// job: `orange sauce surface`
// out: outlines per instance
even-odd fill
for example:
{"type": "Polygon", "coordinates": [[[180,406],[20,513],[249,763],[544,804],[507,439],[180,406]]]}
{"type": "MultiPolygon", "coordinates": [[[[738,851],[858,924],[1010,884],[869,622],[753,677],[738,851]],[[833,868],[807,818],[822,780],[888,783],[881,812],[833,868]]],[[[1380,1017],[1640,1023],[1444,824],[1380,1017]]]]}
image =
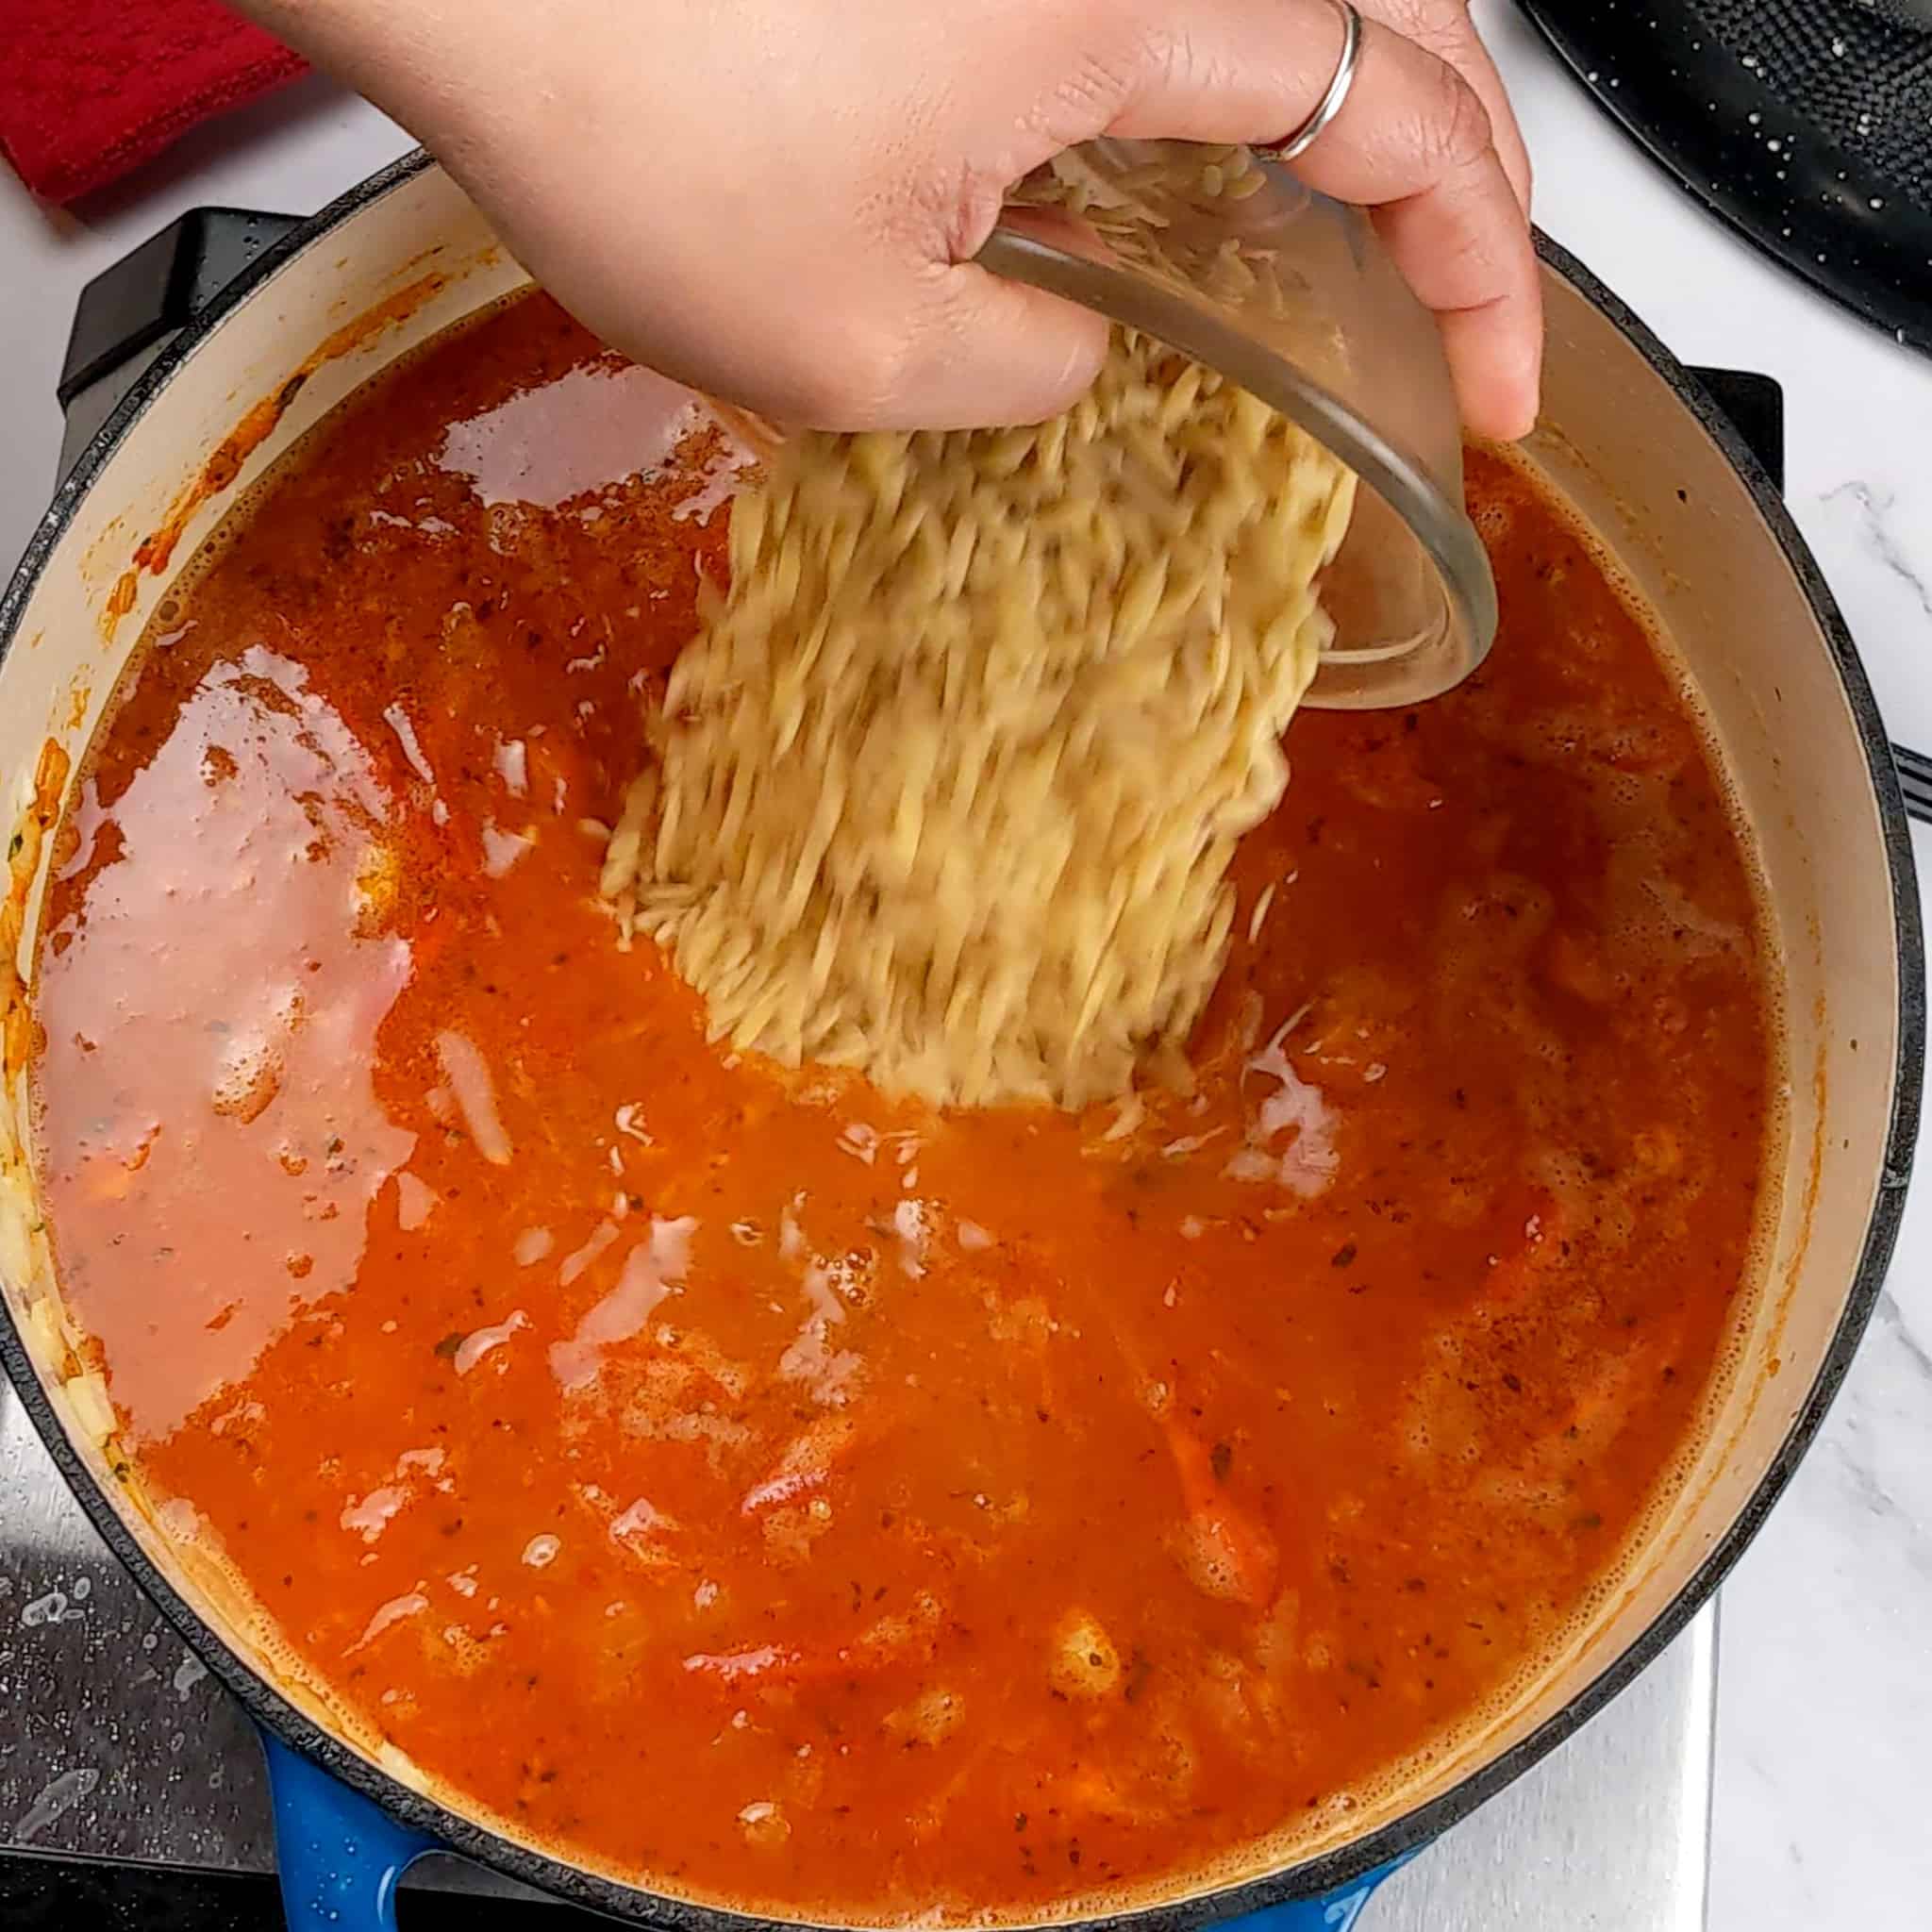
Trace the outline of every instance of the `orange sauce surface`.
{"type": "Polygon", "coordinates": [[[1241,847],[1235,957],[1195,1045],[1199,1093],[1121,1109],[934,1115],[842,1076],[788,1074],[707,1044],[699,1005],[648,943],[623,952],[595,895],[601,841],[641,748],[640,708],[692,625],[696,569],[719,570],[725,518],[716,436],[535,297],[442,341],[336,416],[153,627],[61,829],[37,989],[41,1163],[63,1277],[148,1483],[191,1506],[312,1672],[399,1749],[530,1836],[641,1881],[755,1907],[864,1917],[1043,1906],[1154,1884],[1347,1811],[1389,1768],[1464,1724],[1574,1617],[1686,1444],[1740,1308],[1769,1135],[1770,1018],[1748,869],[1698,733],[1638,622],[1572,530],[1514,469],[1474,455],[1470,494],[1496,556],[1504,629],[1488,667],[1451,697],[1405,714],[1298,717],[1287,801],[1241,847]],[[659,475],[624,477],[652,436],[683,451],[659,475]]]}

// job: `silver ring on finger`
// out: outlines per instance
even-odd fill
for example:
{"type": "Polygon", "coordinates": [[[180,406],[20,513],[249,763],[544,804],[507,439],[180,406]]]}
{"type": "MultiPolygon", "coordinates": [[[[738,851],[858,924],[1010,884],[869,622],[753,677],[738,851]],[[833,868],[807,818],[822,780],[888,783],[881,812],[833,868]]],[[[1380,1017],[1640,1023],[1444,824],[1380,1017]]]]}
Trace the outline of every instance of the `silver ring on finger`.
{"type": "Polygon", "coordinates": [[[1351,0],[1330,0],[1342,23],[1343,38],[1338,62],[1326,89],[1304,122],[1291,132],[1276,142],[1257,144],[1253,152],[1272,160],[1289,163],[1306,152],[1341,111],[1352,90],[1359,59],[1362,39],[1362,16],[1351,0]]]}

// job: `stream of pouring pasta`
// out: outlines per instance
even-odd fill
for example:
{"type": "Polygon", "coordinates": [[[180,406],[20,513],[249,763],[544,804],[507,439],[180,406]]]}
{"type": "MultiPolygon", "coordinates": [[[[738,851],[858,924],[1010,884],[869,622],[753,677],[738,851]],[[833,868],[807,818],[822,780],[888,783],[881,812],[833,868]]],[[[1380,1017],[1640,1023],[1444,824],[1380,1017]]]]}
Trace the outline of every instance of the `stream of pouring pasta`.
{"type": "Polygon", "coordinates": [[[1225,874],[1237,838],[1274,808],[1288,779],[1279,740],[1330,632],[1314,583],[1346,531],[1355,480],[1320,444],[1247,392],[1150,340],[1121,333],[1093,391],[1063,417],[1007,431],[796,437],[732,511],[729,588],[706,599],[702,635],[678,658],[603,875],[626,922],[671,947],[680,974],[706,997],[712,1034],[792,1065],[810,1060],[859,1068],[883,1089],[960,1106],[1044,1099],[1074,1108],[1126,1091],[1142,1069],[1174,1071],[1225,958],[1234,899],[1225,874]]]}

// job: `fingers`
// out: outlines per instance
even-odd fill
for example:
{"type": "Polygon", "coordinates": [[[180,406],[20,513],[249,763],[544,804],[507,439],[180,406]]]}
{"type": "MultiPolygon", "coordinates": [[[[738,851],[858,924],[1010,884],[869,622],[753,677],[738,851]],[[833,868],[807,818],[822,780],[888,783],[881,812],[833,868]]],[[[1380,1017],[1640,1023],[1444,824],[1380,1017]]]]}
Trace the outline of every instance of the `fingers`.
{"type": "Polygon", "coordinates": [[[1274,142],[1301,123],[1324,94],[1337,67],[1344,33],[1332,0],[1212,0],[1186,8],[1163,0],[1132,0],[1117,8],[1121,102],[1107,126],[1091,130],[1130,138],[1258,143],[1274,142]]]}
{"type": "Polygon", "coordinates": [[[1467,0],[1359,0],[1364,13],[1413,41],[1455,68],[1474,92],[1488,113],[1497,154],[1520,205],[1527,214],[1532,201],[1532,167],[1515,113],[1498,71],[1477,29],[1467,0]]]}
{"type": "Polygon", "coordinates": [[[1517,202],[1526,216],[1532,208],[1533,168],[1517,118],[1499,73],[1462,0],[1447,0],[1454,23],[1444,29],[1443,44],[1430,48],[1455,67],[1477,96],[1489,116],[1493,143],[1517,202]]]}
{"type": "Polygon", "coordinates": [[[1319,191],[1369,208],[1393,261],[1424,304],[1437,313],[1465,423],[1478,434],[1507,440],[1533,427],[1538,404],[1542,332],[1540,275],[1524,209],[1496,152],[1489,117],[1466,82],[1436,56],[1385,28],[1366,25],[1357,84],[1336,121],[1295,165],[1295,172],[1319,191]]]}
{"type": "MultiPolygon", "coordinates": [[[[1540,277],[1522,199],[1497,150],[1492,124],[1474,90],[1446,60],[1376,20],[1365,20],[1356,81],[1341,111],[1293,166],[1295,174],[1327,195],[1369,208],[1396,265],[1424,304],[1438,314],[1464,421],[1477,433],[1506,440],[1525,433],[1536,418],[1541,335],[1540,277]]],[[[1120,135],[1267,142],[1293,129],[1317,104],[1333,75],[1342,35],[1330,0],[1223,0],[1197,12],[1183,31],[1142,26],[1139,74],[1109,130],[1120,135]]],[[[1452,19],[1438,36],[1474,58],[1452,19]]],[[[1445,20],[1449,0],[1426,0],[1432,17],[1445,20]]]]}
{"type": "MultiPolygon", "coordinates": [[[[1521,439],[1535,427],[1539,410],[1542,336],[1541,299],[1533,256],[1526,283],[1512,268],[1502,274],[1474,241],[1458,259],[1442,257],[1441,196],[1428,201],[1391,205],[1374,217],[1393,259],[1436,316],[1464,424],[1474,433],[1501,441],[1521,439]]],[[[1513,196],[1500,170],[1484,197],[1513,196]]]]}

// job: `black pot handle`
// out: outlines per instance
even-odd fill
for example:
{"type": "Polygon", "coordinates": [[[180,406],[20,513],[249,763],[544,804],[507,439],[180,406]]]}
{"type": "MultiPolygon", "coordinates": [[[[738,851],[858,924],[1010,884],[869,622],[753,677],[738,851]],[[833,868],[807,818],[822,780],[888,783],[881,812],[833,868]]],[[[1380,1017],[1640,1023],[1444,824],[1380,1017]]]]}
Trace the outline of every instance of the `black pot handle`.
{"type": "MultiPolygon", "coordinates": [[[[1695,366],[1690,370],[1728,418],[1780,492],[1784,487],[1784,413],[1782,389],[1774,378],[1754,373],[1695,366]]],[[[1924,823],[1932,824],[1932,758],[1903,746],[1891,746],[1907,813],[1924,823]]]]}
{"type": "Polygon", "coordinates": [[[1907,814],[1920,822],[1932,824],[1932,759],[1918,752],[1895,744],[1891,747],[1907,814]]]}
{"type": "Polygon", "coordinates": [[[68,422],[59,458],[61,476],[140,375],[182,328],[196,318],[232,279],[300,223],[297,216],[218,208],[193,208],[92,279],[79,298],[56,393],[68,422]]]}
{"type": "Polygon", "coordinates": [[[1689,372],[1705,388],[1782,494],[1785,484],[1784,397],[1781,386],[1774,378],[1758,373],[1693,365],[1689,372]]]}

